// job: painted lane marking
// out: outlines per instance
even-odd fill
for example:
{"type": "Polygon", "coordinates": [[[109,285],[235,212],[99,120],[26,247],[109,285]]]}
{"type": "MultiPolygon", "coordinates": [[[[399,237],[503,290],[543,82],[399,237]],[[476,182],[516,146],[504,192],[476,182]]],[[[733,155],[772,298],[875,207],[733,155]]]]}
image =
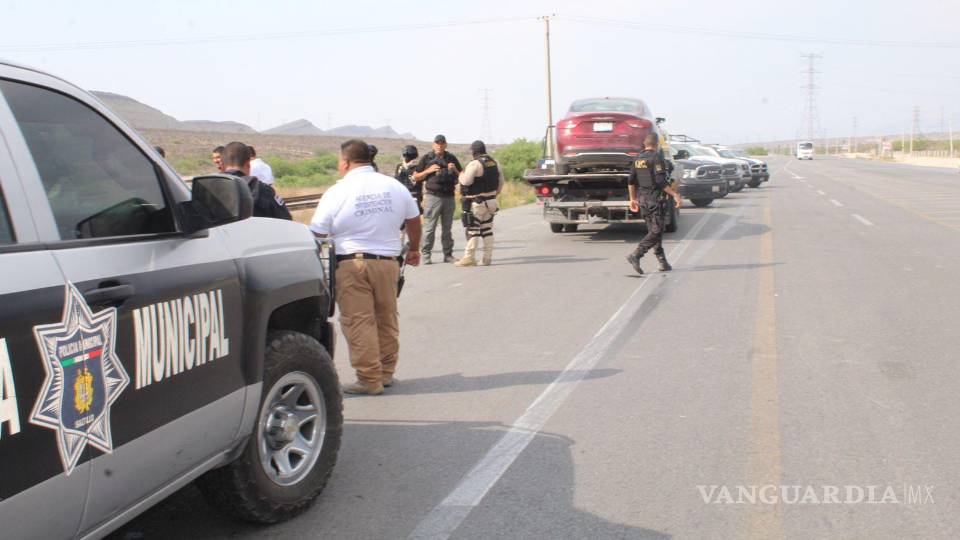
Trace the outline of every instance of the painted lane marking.
{"type": "Polygon", "coordinates": [[[844,205],[835,199],[830,199],[829,201],[833,204],[838,207],[842,207],[844,205]]]}
{"type": "Polygon", "coordinates": [[[821,190],[817,190],[816,192],[817,194],[823,196],[827,194],[825,192],[821,190]]]}
{"type": "MultiPolygon", "coordinates": [[[[647,276],[626,301],[600,329],[548,387],[542,392],[490,450],[482,457],[440,504],[433,508],[409,535],[407,539],[424,540],[444,540],[450,537],[538,434],[545,424],[567,399],[579,382],[586,378],[594,367],[620,339],[625,330],[636,332],[633,320],[651,294],[667,276],[647,276]]],[[[686,263],[693,264],[708,252],[720,238],[736,225],[746,206],[741,206],[735,213],[726,217],[726,221],[712,233],[686,263]]],[[[704,214],[669,254],[670,259],[679,258],[716,210],[712,210],[704,214]]]]}
{"type": "Polygon", "coordinates": [[[854,213],[850,215],[855,219],[859,221],[863,224],[868,226],[872,226],[875,224],[873,223],[867,219],[859,215],[854,213]]]}
{"type": "MultiPolygon", "coordinates": [[[[757,314],[750,357],[751,369],[750,428],[747,449],[746,478],[749,485],[779,485],[781,481],[781,447],[779,417],[780,397],[779,393],[775,292],[773,261],[773,249],[770,204],[764,207],[763,222],[768,228],[760,237],[760,267],[757,278],[757,314]]],[[[746,538],[753,539],[783,538],[781,504],[751,505],[747,510],[747,524],[746,538]]]]}

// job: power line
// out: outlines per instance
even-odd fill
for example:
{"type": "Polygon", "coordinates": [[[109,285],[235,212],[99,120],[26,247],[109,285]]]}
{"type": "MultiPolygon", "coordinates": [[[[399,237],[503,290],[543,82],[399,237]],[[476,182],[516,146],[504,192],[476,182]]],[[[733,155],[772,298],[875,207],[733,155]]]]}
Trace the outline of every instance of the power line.
{"type": "Polygon", "coordinates": [[[0,53],[28,53],[109,49],[178,45],[188,45],[277,40],[320,37],[348,34],[359,34],[410,31],[503,23],[521,21],[533,21],[537,19],[533,16],[511,17],[410,24],[363,27],[276,33],[224,35],[219,36],[141,40],[97,41],[86,42],[7,45],[0,45],[0,53]]]}
{"type": "Polygon", "coordinates": [[[572,21],[648,31],[682,34],[744,39],[836,45],[887,47],[912,48],[929,48],[960,49],[960,42],[926,42],[858,39],[808,36],[789,34],[778,34],[727,30],[699,27],[691,27],[653,23],[649,21],[638,22],[618,20],[584,16],[560,16],[556,18],[572,21]]]}

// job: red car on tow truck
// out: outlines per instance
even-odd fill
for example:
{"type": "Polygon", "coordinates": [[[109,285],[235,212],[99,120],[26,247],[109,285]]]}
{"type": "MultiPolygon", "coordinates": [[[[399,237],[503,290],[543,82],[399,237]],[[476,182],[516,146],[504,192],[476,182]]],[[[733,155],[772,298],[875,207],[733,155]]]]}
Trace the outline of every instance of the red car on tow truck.
{"type": "Polygon", "coordinates": [[[596,172],[628,169],[642,147],[644,137],[655,128],[656,121],[646,104],[642,100],[631,98],[614,98],[607,97],[575,100],[566,115],[557,125],[557,147],[556,174],[566,174],[572,172],[596,172]]]}
{"type": "MultiPolygon", "coordinates": [[[[644,221],[641,215],[630,210],[627,182],[631,165],[643,148],[643,139],[652,131],[659,133],[665,146],[668,140],[658,126],[664,119],[654,117],[644,101],[633,98],[591,98],[574,101],[565,117],[556,126],[556,152],[544,146],[544,155],[537,168],[525,170],[523,178],[535,189],[544,210],[544,220],[548,222],[552,233],[575,232],[582,224],[640,223],[644,221]]],[[[672,205],[666,219],[666,232],[676,232],[678,224],[678,210],[672,205]]],[[[664,157],[669,161],[673,161],[669,148],[664,147],[664,157]]]]}

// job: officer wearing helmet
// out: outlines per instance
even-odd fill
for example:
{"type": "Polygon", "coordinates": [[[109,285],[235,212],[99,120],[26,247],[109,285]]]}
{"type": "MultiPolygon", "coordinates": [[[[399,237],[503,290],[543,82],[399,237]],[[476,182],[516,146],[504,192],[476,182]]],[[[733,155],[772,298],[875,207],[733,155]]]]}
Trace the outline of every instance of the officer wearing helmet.
{"type": "Polygon", "coordinates": [[[466,231],[467,243],[463,257],[454,265],[458,267],[477,266],[487,266],[491,264],[494,244],[493,229],[494,216],[498,209],[497,197],[501,191],[504,179],[498,163],[488,154],[484,143],[478,139],[471,144],[471,151],[474,159],[468,163],[458,178],[460,184],[463,224],[466,231]],[[481,258],[477,260],[476,253],[480,247],[481,240],[483,244],[481,258]]]}
{"type": "Polygon", "coordinates": [[[643,274],[640,264],[640,260],[646,252],[652,249],[659,263],[659,271],[668,271],[672,269],[666,258],[662,245],[662,237],[665,225],[667,210],[667,195],[673,197],[677,208],[681,208],[682,198],[670,185],[670,167],[659,150],[659,137],[656,132],[651,132],[644,138],[644,149],[632,165],[628,182],[630,201],[630,211],[643,215],[648,231],[635,250],[627,256],[627,260],[638,274],[643,274]]]}
{"type": "Polygon", "coordinates": [[[376,173],[380,171],[375,161],[376,156],[378,152],[377,146],[370,144],[368,146],[370,150],[370,165],[376,173]]]}
{"type": "Polygon", "coordinates": [[[418,161],[419,155],[417,148],[412,145],[407,145],[401,150],[402,163],[397,166],[394,177],[406,187],[407,187],[417,203],[422,215],[423,186],[423,182],[418,182],[414,180],[414,175],[418,161]]]}

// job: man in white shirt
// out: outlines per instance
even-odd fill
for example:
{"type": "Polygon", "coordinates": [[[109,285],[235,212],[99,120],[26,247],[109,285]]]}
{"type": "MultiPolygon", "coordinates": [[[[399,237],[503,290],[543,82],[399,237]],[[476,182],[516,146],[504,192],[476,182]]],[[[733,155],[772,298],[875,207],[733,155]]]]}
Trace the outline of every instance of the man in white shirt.
{"type": "Polygon", "coordinates": [[[248,145],[252,156],[250,163],[250,176],[256,177],[262,183],[272,186],[274,183],[274,177],[271,166],[257,156],[255,148],[248,145]]]}
{"type": "Polygon", "coordinates": [[[342,178],[323,194],[309,227],[319,237],[331,236],[335,244],[338,263],[336,273],[336,293],[341,325],[348,343],[351,364],[357,375],[357,382],[343,387],[344,393],[377,395],[392,384],[399,353],[399,332],[397,308],[398,282],[400,272],[401,226],[405,226],[410,246],[405,258],[406,263],[415,266],[419,265],[421,255],[419,249],[421,233],[420,213],[415,200],[404,186],[391,177],[375,172],[371,166],[369,145],[359,140],[350,140],[341,145],[338,168],[342,178]]]}

